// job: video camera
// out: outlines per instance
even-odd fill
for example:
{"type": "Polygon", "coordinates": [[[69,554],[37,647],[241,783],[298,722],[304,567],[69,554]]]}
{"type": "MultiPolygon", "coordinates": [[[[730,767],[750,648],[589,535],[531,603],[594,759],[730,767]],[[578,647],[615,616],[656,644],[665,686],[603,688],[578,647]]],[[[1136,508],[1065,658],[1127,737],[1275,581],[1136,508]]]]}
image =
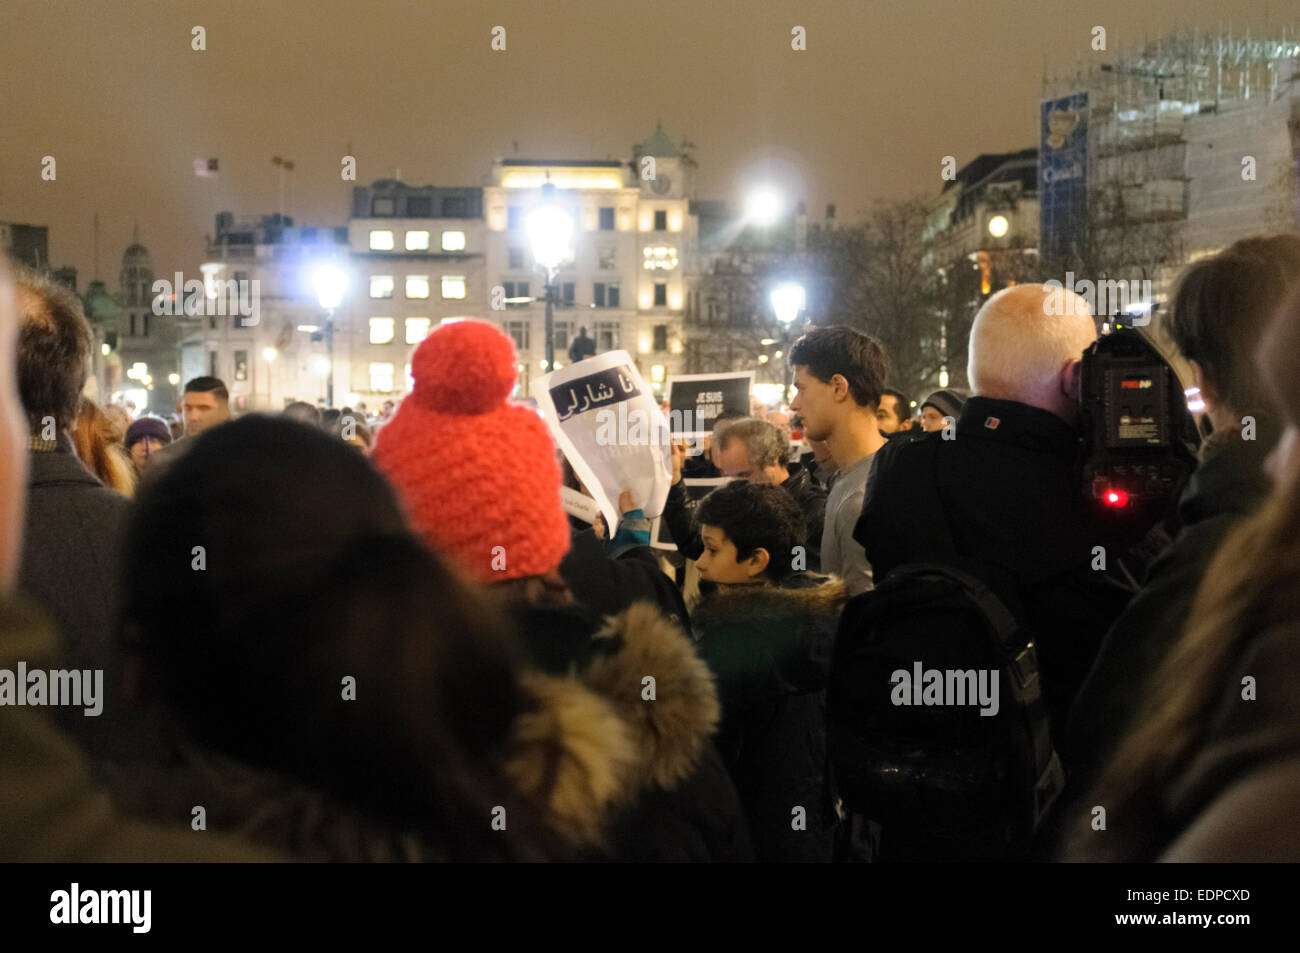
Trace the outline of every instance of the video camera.
{"type": "Polygon", "coordinates": [[[1100,518],[1108,524],[1143,533],[1173,509],[1184,483],[1195,468],[1199,437],[1193,416],[1188,410],[1181,381],[1157,349],[1138,331],[1124,329],[1102,335],[1082,356],[1080,395],[1084,440],[1083,493],[1100,518]]]}

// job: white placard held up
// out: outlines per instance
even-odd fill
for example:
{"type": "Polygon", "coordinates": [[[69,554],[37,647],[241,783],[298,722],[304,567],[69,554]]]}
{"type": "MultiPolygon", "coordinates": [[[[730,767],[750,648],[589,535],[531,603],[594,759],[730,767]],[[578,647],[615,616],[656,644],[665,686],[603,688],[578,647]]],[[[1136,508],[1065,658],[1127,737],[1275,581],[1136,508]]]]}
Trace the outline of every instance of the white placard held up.
{"type": "Polygon", "coordinates": [[[619,523],[618,498],[622,490],[630,491],[636,502],[651,519],[661,514],[671,482],[671,458],[668,422],[628,352],[617,349],[571,364],[533,381],[531,391],[541,413],[561,449],[581,481],[593,495],[612,534],[619,523]]]}

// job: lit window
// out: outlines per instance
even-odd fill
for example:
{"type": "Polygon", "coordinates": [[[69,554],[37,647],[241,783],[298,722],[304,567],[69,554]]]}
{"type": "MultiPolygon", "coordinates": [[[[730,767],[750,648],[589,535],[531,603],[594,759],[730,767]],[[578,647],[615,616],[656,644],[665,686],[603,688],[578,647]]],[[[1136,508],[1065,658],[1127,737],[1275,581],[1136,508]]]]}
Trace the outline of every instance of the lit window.
{"type": "Polygon", "coordinates": [[[394,234],[392,230],[372,230],[370,233],[370,249],[375,250],[392,250],[394,247],[394,234]]]}
{"type": "Polygon", "coordinates": [[[463,251],[466,247],[466,239],[465,232],[460,230],[450,230],[442,232],[442,250],[447,251],[463,251]]]}
{"type": "Polygon", "coordinates": [[[414,390],[414,381],[411,364],[407,363],[404,367],[405,390],[409,392],[414,390]]]}
{"type": "Polygon", "coordinates": [[[429,277],[424,275],[408,275],[405,280],[405,293],[407,298],[422,299],[427,299],[430,293],[429,286],[429,277]]]}
{"type": "Polygon", "coordinates": [[[394,365],[390,362],[370,362],[369,367],[370,391],[383,393],[392,392],[394,380],[394,365]]]}
{"type": "Polygon", "coordinates": [[[406,250],[428,250],[429,246],[429,232],[426,230],[408,230],[405,235],[405,246],[406,250]]]}
{"type": "Polygon", "coordinates": [[[426,317],[406,318],[405,325],[405,341],[409,344],[417,344],[423,341],[430,331],[430,319],[426,317]]]}
{"type": "Polygon", "coordinates": [[[443,299],[464,299],[466,296],[466,280],[464,276],[442,276],[441,281],[441,291],[443,299]]]}
{"type": "Polygon", "coordinates": [[[394,285],[394,278],[390,275],[372,275],[370,278],[370,297],[384,299],[393,297],[394,285]]]}
{"type": "Polygon", "coordinates": [[[394,337],[394,319],[390,317],[371,317],[369,321],[369,341],[373,344],[386,344],[392,342],[394,337]]]}
{"type": "Polygon", "coordinates": [[[667,246],[655,246],[643,248],[644,261],[643,265],[646,270],[669,270],[674,268],[678,265],[677,248],[667,246]]]}
{"type": "Polygon", "coordinates": [[[651,377],[653,382],[661,382],[665,380],[665,365],[661,364],[654,364],[651,369],[651,377]]]}

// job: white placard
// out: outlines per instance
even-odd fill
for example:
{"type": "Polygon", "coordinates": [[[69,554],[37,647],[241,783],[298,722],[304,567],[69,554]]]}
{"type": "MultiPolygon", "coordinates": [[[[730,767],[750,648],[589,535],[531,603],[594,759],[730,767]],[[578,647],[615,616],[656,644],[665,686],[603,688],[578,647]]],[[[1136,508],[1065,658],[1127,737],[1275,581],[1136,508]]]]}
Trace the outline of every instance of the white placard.
{"type": "Polygon", "coordinates": [[[612,535],[619,525],[618,496],[626,489],[649,518],[661,515],[671,482],[671,458],[668,422],[628,352],[617,349],[571,364],[533,381],[531,391],[544,420],[580,480],[593,495],[612,535]]]}

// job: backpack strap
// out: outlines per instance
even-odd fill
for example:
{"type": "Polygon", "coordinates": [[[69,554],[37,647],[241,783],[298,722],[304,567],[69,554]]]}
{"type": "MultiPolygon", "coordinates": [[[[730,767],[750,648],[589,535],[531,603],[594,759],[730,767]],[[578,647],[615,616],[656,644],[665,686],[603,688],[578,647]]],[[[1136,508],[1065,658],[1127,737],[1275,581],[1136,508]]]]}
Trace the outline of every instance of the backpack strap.
{"type": "Polygon", "coordinates": [[[1015,682],[1011,687],[1017,705],[1027,720],[1034,751],[1035,790],[1035,824],[1040,821],[1064,786],[1063,770],[1052,741],[1049,721],[1042,696],[1036,650],[1031,639],[1024,638],[1021,625],[994,588],[974,574],[954,566],[935,563],[911,563],[894,569],[889,578],[955,583],[979,610],[990,625],[993,638],[1008,669],[1012,672],[1015,682]]]}

